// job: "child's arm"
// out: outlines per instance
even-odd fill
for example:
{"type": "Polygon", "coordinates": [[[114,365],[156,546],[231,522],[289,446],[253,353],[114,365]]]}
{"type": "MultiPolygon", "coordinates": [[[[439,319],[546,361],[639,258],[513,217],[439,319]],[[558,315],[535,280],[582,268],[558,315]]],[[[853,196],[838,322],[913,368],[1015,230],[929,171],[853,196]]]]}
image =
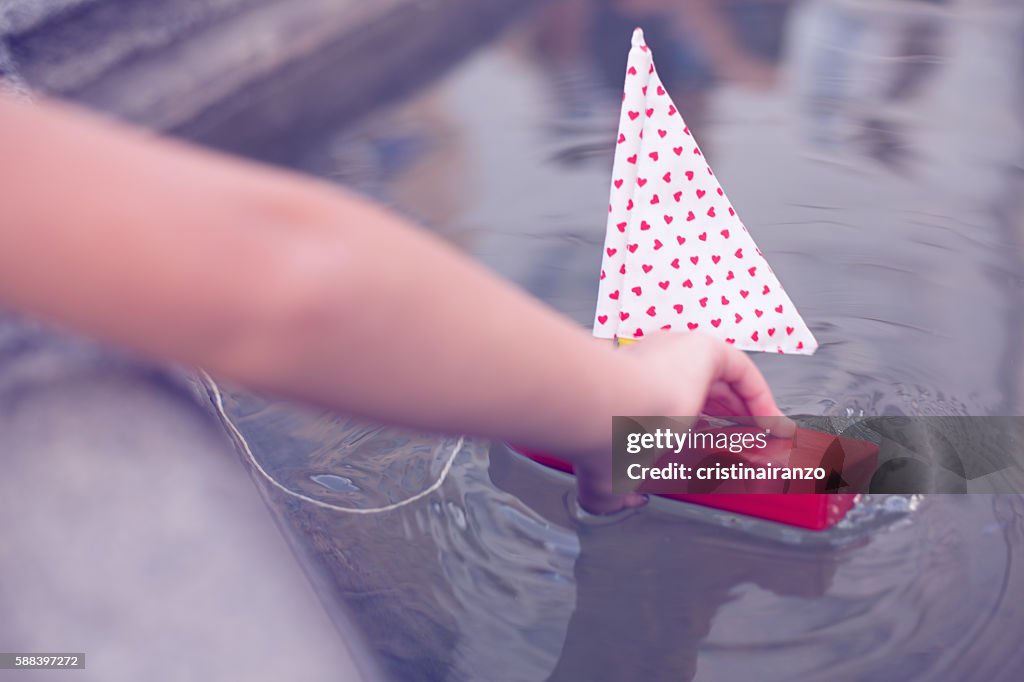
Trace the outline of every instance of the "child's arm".
{"type": "Polygon", "coordinates": [[[0,306],[37,314],[148,355],[200,366],[243,383],[349,412],[423,428],[484,434],[566,454],[578,464],[582,502],[591,510],[606,511],[638,500],[611,496],[605,469],[610,446],[610,417],[615,414],[698,414],[711,390],[751,415],[779,414],[767,386],[746,355],[704,337],[689,335],[642,343],[637,351],[618,352],[392,213],[327,183],[164,140],[54,104],[31,106],[0,100],[0,146],[6,159],[0,208],[0,306]]]}

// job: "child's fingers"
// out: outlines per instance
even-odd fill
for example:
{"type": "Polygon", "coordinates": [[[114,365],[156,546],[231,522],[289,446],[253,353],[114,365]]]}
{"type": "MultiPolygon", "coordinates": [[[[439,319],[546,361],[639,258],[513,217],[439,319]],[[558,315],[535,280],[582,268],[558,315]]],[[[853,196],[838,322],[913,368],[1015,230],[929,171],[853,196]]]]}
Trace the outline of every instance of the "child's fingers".
{"type": "Polygon", "coordinates": [[[723,354],[718,377],[719,381],[726,383],[745,408],[743,414],[750,415],[759,426],[772,429],[774,434],[783,437],[790,437],[795,431],[795,425],[783,416],[776,404],[766,380],[746,354],[730,346],[723,348],[723,354]]]}
{"type": "Polygon", "coordinates": [[[703,413],[711,416],[740,418],[749,417],[748,409],[744,402],[732,389],[730,385],[724,382],[718,381],[711,386],[705,402],[703,413]]]}
{"type": "Polygon", "coordinates": [[[718,365],[718,374],[715,378],[729,386],[733,392],[748,409],[744,413],[754,416],[775,416],[779,414],[767,382],[747,355],[731,346],[723,345],[721,349],[722,356],[718,365]]]}

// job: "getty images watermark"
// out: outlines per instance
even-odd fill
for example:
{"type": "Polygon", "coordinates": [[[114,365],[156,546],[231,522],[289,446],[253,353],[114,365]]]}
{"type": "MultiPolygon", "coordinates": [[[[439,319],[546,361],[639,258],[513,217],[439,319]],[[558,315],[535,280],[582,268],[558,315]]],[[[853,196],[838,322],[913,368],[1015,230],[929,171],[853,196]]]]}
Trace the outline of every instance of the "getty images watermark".
{"type": "Polygon", "coordinates": [[[613,448],[612,471],[616,490],[676,494],[734,493],[827,494],[838,493],[961,493],[1024,492],[1024,417],[871,417],[858,419],[800,416],[774,419],[671,417],[613,417],[613,448]]]}
{"type": "Polygon", "coordinates": [[[716,428],[707,423],[698,422],[696,426],[691,425],[681,432],[668,427],[645,431],[629,431],[626,436],[626,452],[634,457],[646,452],[659,453],[658,461],[652,466],[635,461],[626,464],[626,476],[633,481],[659,480],[664,481],[754,481],[783,480],[825,480],[826,472],[824,467],[797,467],[779,464],[763,456],[772,441],[771,428],[716,428]],[[753,456],[757,464],[738,457],[733,461],[723,461],[706,455],[714,452],[753,456]],[[679,460],[686,456],[692,457],[693,453],[702,453],[696,464],[687,464],[679,460]]]}

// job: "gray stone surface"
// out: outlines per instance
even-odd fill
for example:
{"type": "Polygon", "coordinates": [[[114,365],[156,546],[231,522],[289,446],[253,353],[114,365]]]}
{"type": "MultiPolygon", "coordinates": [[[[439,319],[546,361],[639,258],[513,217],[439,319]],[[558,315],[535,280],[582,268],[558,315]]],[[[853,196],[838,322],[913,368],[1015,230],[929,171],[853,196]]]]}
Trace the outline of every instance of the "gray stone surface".
{"type": "Polygon", "coordinates": [[[0,28],[6,34],[19,34],[33,29],[60,16],[89,5],[96,3],[100,0],[4,0],[0,5],[0,28]]]}
{"type": "Polygon", "coordinates": [[[532,3],[512,0],[308,0],[297,2],[258,0],[53,0],[38,4],[20,1],[0,3],[0,73],[41,93],[68,98],[137,123],[250,156],[281,161],[323,129],[358,116],[417,85],[494,33],[507,18],[532,3]]]}
{"type": "MultiPolygon", "coordinates": [[[[218,425],[198,401],[185,378],[33,324],[0,319],[0,552],[0,650],[86,652],[86,669],[72,674],[77,680],[337,680],[379,679],[361,638],[334,606],[325,611],[218,425]]],[[[66,680],[67,671],[39,671],[31,679],[66,680]]],[[[24,672],[0,670],[0,681],[24,679],[24,672]]]]}

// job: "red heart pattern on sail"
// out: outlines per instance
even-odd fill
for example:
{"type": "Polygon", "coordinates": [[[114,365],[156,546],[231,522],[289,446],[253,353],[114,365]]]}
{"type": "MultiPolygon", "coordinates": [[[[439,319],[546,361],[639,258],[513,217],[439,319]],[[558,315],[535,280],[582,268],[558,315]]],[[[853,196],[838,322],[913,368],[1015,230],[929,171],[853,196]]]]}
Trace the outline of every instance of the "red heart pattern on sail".
{"type": "Polygon", "coordinates": [[[811,354],[819,345],[742,223],[693,136],[654,69],[652,52],[644,43],[642,30],[636,29],[629,57],[612,177],[608,222],[594,329],[598,337],[635,339],[670,326],[713,334],[745,350],[811,354]],[[636,293],[620,298],[618,290],[636,293]]]}

